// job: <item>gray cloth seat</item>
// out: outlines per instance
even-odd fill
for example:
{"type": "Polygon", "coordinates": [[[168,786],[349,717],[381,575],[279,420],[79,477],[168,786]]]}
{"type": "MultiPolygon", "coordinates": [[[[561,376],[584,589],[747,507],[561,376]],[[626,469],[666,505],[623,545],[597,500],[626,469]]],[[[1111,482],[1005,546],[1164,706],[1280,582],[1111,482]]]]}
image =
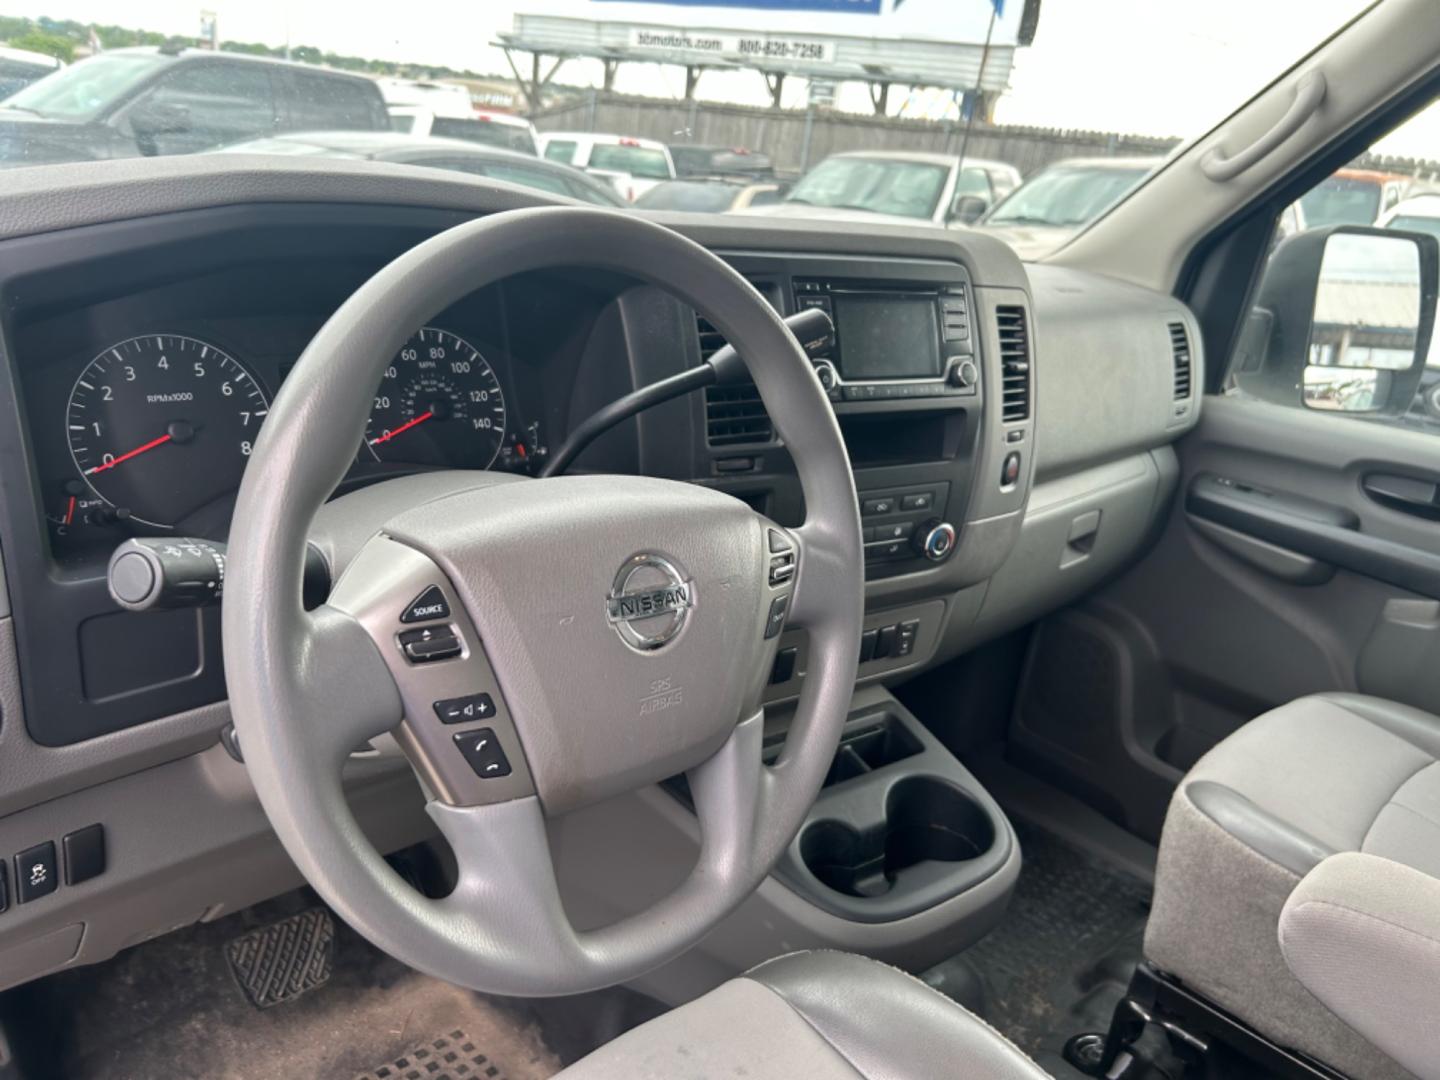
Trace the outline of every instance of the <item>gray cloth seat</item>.
{"type": "Polygon", "coordinates": [[[1323,895],[1285,909],[1303,879],[1309,893],[1325,893],[1329,881],[1344,886],[1346,910],[1378,927],[1395,896],[1383,894],[1394,863],[1408,896],[1440,887],[1440,717],[1376,698],[1337,693],[1304,697],[1256,718],[1210,751],[1182,781],[1170,804],[1160,847],[1154,903],[1145,938],[1146,958],[1283,1046],[1299,1050],[1353,1076],[1388,1080],[1413,1076],[1395,1060],[1415,1061],[1404,1041],[1385,1037],[1398,1028],[1379,1012],[1384,1008],[1429,1018],[1436,1002],[1358,1001],[1316,981],[1319,966],[1302,955],[1326,946],[1315,937],[1320,923],[1306,914],[1326,910],[1323,895]],[[1340,853],[1363,853],[1372,858],[1372,896],[1356,888],[1355,856],[1340,853]],[[1290,932],[1282,950],[1282,910],[1290,932]],[[1388,1054],[1359,1033],[1385,1044],[1388,1054]],[[1343,1010],[1344,1020],[1321,1001],[1343,1010]]]}
{"type": "Polygon", "coordinates": [[[838,952],[807,952],[771,960],[699,998],[621,1036],[561,1073],[563,1080],[692,1080],[745,1077],[749,1080],[835,1080],[964,1077],[987,1080],[1045,1080],[1046,1074],[983,1022],[911,975],[862,957],[838,952]]]}

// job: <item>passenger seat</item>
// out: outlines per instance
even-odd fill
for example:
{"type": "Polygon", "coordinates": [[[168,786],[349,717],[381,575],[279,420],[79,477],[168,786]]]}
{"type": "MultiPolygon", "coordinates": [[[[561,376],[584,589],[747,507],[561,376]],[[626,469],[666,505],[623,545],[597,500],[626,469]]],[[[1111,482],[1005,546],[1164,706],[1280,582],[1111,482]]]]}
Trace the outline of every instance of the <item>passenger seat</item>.
{"type": "Polygon", "coordinates": [[[1189,772],[1172,799],[1162,835],[1153,908],[1144,947],[1149,963],[1227,1010],[1278,1044],[1302,1052],[1350,1075],[1369,1078],[1440,1077],[1440,865],[1440,717],[1388,701],[1353,694],[1330,693],[1301,698],[1256,718],[1214,748],[1189,772]]]}

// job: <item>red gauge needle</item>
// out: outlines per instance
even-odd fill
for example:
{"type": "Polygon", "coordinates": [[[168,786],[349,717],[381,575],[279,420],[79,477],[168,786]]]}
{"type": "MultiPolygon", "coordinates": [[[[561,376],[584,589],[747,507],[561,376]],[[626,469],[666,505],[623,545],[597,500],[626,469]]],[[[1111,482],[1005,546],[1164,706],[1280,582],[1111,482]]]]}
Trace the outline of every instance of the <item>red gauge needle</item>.
{"type": "Polygon", "coordinates": [[[382,435],[370,441],[369,445],[374,446],[388,441],[410,429],[434,417],[434,412],[431,410],[417,416],[394,430],[388,431],[382,435]]]}
{"type": "Polygon", "coordinates": [[[126,461],[136,457],[172,440],[173,436],[170,432],[99,465],[86,470],[84,474],[88,476],[106,471],[113,468],[126,461]]]}
{"type": "Polygon", "coordinates": [[[67,526],[72,524],[77,502],[76,496],[69,496],[66,512],[62,523],[67,526]]]}

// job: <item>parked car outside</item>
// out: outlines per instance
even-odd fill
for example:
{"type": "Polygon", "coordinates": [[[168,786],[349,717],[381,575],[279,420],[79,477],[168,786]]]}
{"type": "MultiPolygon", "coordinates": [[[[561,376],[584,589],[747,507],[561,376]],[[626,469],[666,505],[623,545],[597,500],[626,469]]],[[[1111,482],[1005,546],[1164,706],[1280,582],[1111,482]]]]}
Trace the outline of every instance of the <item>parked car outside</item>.
{"type": "Polygon", "coordinates": [[[1113,158],[1078,158],[1057,162],[1032,176],[976,223],[975,228],[995,236],[1011,246],[1022,259],[1030,260],[1049,254],[1124,197],[1164,160],[1159,157],[1121,157],[1113,158]]]}
{"type": "Polygon", "coordinates": [[[877,222],[950,224],[962,212],[970,221],[1022,183],[1019,171],[1007,163],[969,158],[962,163],[957,155],[912,152],[858,151],[831,155],[800,179],[780,203],[750,211],[775,216],[840,219],[877,222]]]}
{"type": "Polygon", "coordinates": [[[607,184],[570,167],[522,153],[456,139],[414,136],[395,132],[322,131],[286,134],[234,144],[218,152],[302,155],[380,161],[443,169],[502,181],[573,198],[598,206],[620,208],[628,204],[607,184]]]}
{"type": "Polygon", "coordinates": [[[675,165],[665,144],[654,140],[611,134],[563,132],[544,132],[537,137],[542,156],[607,178],[629,203],[659,183],[676,177],[675,165]]]}
{"type": "Polygon", "coordinates": [[[670,144],[669,149],[678,177],[712,177],[724,175],[738,175],[762,179],[773,179],[775,175],[774,163],[770,155],[740,147],[687,144],[670,144]]]}
{"type": "Polygon", "coordinates": [[[538,155],[535,127],[527,119],[504,113],[474,110],[464,117],[437,114],[422,106],[391,106],[389,110],[392,130],[411,135],[453,138],[488,146],[494,146],[534,156],[538,155]]]}
{"type": "Polygon", "coordinates": [[[389,124],[384,101],[374,81],[365,77],[286,61],[206,50],[139,47],[113,50],[87,58],[34,82],[0,103],[0,166],[195,153],[247,139],[300,130],[388,130],[389,124]]]}
{"type": "Polygon", "coordinates": [[[1411,176],[1377,170],[1344,167],[1319,184],[1299,200],[1304,226],[1310,228],[1347,224],[1354,225],[1373,225],[1416,189],[1417,181],[1411,176]]]}
{"type": "Polygon", "coordinates": [[[0,46],[0,99],[7,97],[25,86],[66,66],[62,61],[55,57],[33,51],[0,46]]]}
{"type": "Polygon", "coordinates": [[[778,182],[755,182],[743,177],[725,177],[691,177],[662,182],[639,197],[635,204],[637,209],[722,213],[779,202],[782,189],[778,182]]]}

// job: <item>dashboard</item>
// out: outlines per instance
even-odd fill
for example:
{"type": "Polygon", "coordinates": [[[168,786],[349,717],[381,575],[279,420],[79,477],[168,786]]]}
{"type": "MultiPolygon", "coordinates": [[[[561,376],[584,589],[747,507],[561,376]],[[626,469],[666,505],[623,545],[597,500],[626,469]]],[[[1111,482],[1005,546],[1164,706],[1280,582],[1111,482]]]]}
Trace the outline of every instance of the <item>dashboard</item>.
{"type": "MultiPolygon", "coordinates": [[[[108,557],[127,537],[225,539],[245,460],[286,377],[319,327],[379,267],[441,230],[520,200],[519,195],[466,180],[378,178],[362,169],[271,165],[255,175],[202,162],[117,165],[145,173],[144,203],[155,212],[109,214],[102,199],[84,199],[82,218],[41,190],[0,201],[4,312],[0,404],[12,422],[0,424],[0,534],[13,613],[26,734],[39,747],[68,747],[224,702],[218,608],[121,611],[104,585],[108,557]]],[[[677,215],[656,217],[727,259],[782,315],[821,306],[837,323],[836,344],[815,363],[848,449],[863,514],[868,611],[858,681],[914,673],[1075,594],[1137,549],[1167,478],[1162,450],[1195,421],[1192,399],[1174,400],[1170,353],[1177,323],[1199,335],[1175,300],[1077,273],[1024,268],[1009,249],[987,238],[913,227],[839,232],[801,223],[677,215]]],[[[576,425],[622,395],[693,367],[725,342],[712,325],[665,292],[662,272],[647,282],[582,267],[518,275],[477,291],[412,328],[375,389],[371,414],[337,498],[397,475],[454,468],[534,474],[576,425]]],[[[804,500],[779,428],[749,385],[711,387],[647,410],[595,440],[574,463],[575,470],[637,473],[718,487],[787,526],[805,520],[804,500]]],[[[780,703],[796,696],[806,674],[806,640],[786,632],[768,698],[780,703]]]]}
{"type": "MultiPolygon", "coordinates": [[[[103,877],[0,914],[0,985],[109,956],[138,940],[272,896],[297,881],[224,734],[228,720],[218,606],[123,611],[106,590],[107,559],[128,537],[225,539],[246,453],[317,328],[380,267],[438,232],[486,214],[549,203],[545,196],[436,172],[403,174],[362,163],[194,157],[15,169],[0,200],[0,853],[103,823],[114,849],[103,877]]],[[[815,362],[851,459],[864,533],[866,601],[857,685],[908,679],[1078,598],[1136,558],[1171,504],[1179,470],[1171,444],[1197,422],[1204,361],[1195,319],[1173,298],[1077,271],[1024,265],[999,242],[955,230],[861,226],[723,216],[651,215],[729,262],[782,314],[827,307],[839,326],[834,348],[815,362]],[[1189,339],[1191,374],[1179,396],[1174,342],[1189,339]]],[[[665,292],[663,268],[644,281],[581,267],[509,277],[414,325],[375,392],[371,417],[336,497],[382,504],[387,477],[475,469],[532,474],[582,421],[629,392],[691,369],[725,342],[713,325],[665,292]]],[[[664,402],[607,431],[574,460],[574,470],[643,474],[727,491],[784,526],[802,523],[807,511],[781,429],[750,385],[730,383],[664,402]]],[[[350,808],[382,851],[416,842],[429,826],[412,774],[393,758],[359,755],[347,767],[350,808]]],[[[804,686],[808,665],[805,633],[784,628],[765,695],[778,723],[804,686]]],[[[345,562],[339,547],[324,553],[332,573],[345,562]]]]}

